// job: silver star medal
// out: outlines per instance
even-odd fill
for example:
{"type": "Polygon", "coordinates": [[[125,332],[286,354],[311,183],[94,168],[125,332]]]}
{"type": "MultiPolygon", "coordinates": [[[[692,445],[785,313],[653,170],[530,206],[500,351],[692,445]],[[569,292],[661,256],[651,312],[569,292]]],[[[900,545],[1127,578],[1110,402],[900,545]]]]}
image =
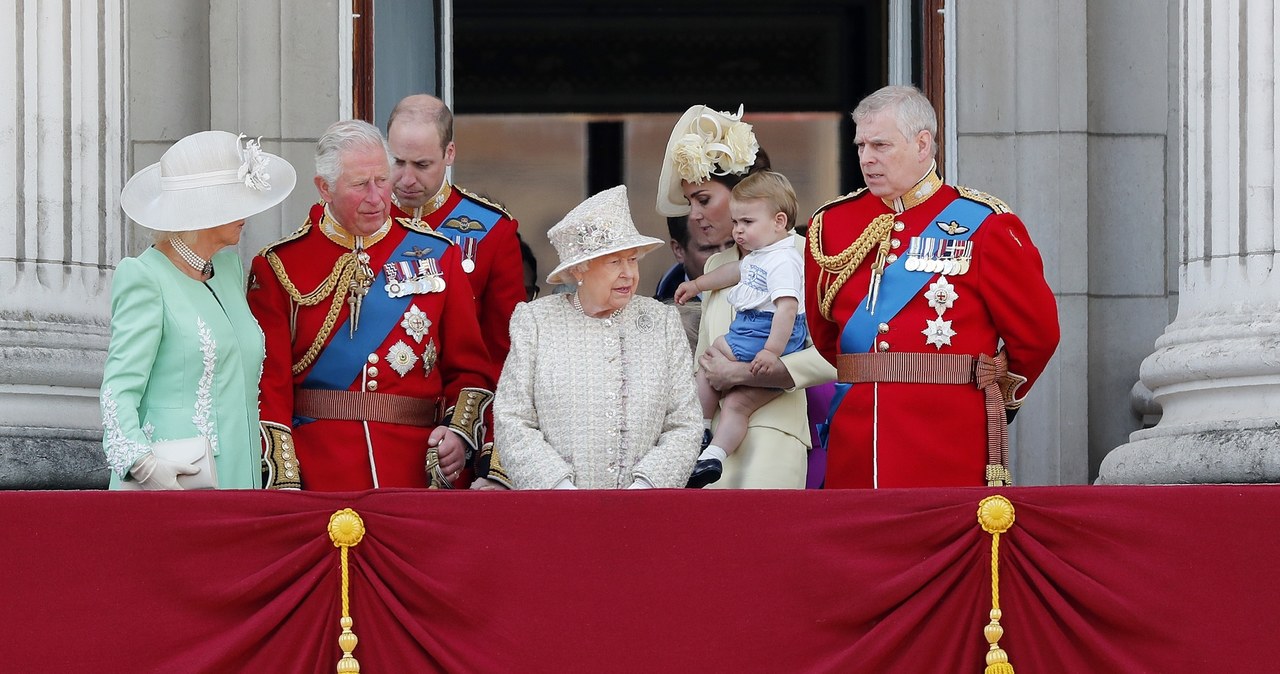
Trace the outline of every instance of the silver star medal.
{"type": "Polygon", "coordinates": [[[935,309],[940,317],[945,310],[952,308],[958,297],[953,285],[949,282],[945,276],[941,276],[938,280],[930,284],[929,290],[923,296],[928,299],[928,303],[931,308],[935,309]]]}
{"type": "Polygon", "coordinates": [[[937,312],[937,319],[927,321],[927,326],[922,332],[926,337],[926,343],[935,346],[939,351],[944,346],[950,346],[952,337],[958,333],[952,328],[952,321],[943,319],[943,315],[946,310],[952,308],[958,297],[953,285],[949,282],[945,276],[940,276],[937,281],[933,282],[923,296],[927,299],[929,306],[937,312]]]}
{"type": "Polygon", "coordinates": [[[415,305],[410,305],[409,310],[405,313],[400,325],[417,343],[421,343],[432,323],[422,311],[415,305]]]}
{"type": "Polygon", "coordinates": [[[403,377],[411,371],[419,359],[410,346],[403,341],[398,341],[389,348],[386,359],[390,367],[403,377]]]}
{"type": "Polygon", "coordinates": [[[934,346],[939,350],[944,346],[951,346],[951,337],[955,336],[956,332],[951,327],[952,321],[942,319],[940,315],[937,319],[927,321],[927,327],[921,332],[927,337],[926,343],[934,346]]]}

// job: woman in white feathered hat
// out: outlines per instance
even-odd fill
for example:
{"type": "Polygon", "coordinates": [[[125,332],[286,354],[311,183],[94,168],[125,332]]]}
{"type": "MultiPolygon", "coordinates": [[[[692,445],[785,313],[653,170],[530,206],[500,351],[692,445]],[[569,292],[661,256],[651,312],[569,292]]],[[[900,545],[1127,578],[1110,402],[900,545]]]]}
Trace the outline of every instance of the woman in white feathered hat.
{"type": "Polygon", "coordinates": [[[245,301],[243,264],[235,251],[245,219],[281,203],[297,182],[294,168],[282,158],[261,151],[257,141],[221,131],[205,131],[180,139],[155,163],[134,174],[121,193],[121,206],[130,218],[155,233],[155,243],[136,258],[122,259],[113,277],[111,335],[101,392],[105,450],[113,488],[173,489],[214,485],[224,488],[249,488],[261,486],[258,386],[264,353],[263,336],[245,301]],[[213,460],[205,467],[190,463],[186,450],[206,443],[213,460]],[[169,454],[174,442],[178,441],[179,454],[169,454]]]}
{"type": "Polygon", "coordinates": [[[547,280],[549,284],[565,283],[577,290],[517,305],[511,321],[511,350],[503,369],[494,403],[495,447],[501,450],[506,469],[517,489],[552,489],[684,487],[693,465],[701,432],[690,348],[677,310],[647,297],[638,297],[638,259],[665,242],[638,233],[632,220],[623,185],[589,197],[547,233],[560,258],[547,280]]]}

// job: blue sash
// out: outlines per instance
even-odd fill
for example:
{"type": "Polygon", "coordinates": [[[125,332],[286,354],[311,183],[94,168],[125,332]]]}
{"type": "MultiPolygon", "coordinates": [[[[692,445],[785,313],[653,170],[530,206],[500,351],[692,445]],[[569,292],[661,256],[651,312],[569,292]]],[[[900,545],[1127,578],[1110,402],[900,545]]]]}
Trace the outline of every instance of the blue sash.
{"type": "MultiPolygon", "coordinates": [[[[879,324],[891,321],[937,274],[932,272],[906,270],[904,256],[885,267],[874,312],[868,309],[865,296],[859,300],[857,308],[841,332],[839,353],[867,353],[873,347],[879,324]]],[[[935,224],[922,231],[920,236],[949,241],[964,241],[970,238],[993,211],[988,205],[962,198],[956,198],[935,219],[935,223],[957,223],[956,233],[952,234],[935,224]]],[[[826,422],[817,425],[822,445],[827,445],[830,423],[852,385],[848,383],[837,382],[826,422]]]]}
{"type": "MultiPolygon", "coordinates": [[[[392,298],[385,291],[385,270],[378,269],[369,293],[364,297],[360,313],[361,323],[354,336],[348,336],[350,316],[340,325],[334,328],[334,333],[318,357],[301,386],[310,389],[348,390],[362,371],[368,355],[376,350],[386,339],[389,334],[401,321],[414,295],[392,298]]],[[[405,257],[407,252],[416,249],[430,251],[418,259],[433,258],[440,259],[449,245],[438,238],[406,229],[406,234],[386,261],[392,262],[405,257]]]]}

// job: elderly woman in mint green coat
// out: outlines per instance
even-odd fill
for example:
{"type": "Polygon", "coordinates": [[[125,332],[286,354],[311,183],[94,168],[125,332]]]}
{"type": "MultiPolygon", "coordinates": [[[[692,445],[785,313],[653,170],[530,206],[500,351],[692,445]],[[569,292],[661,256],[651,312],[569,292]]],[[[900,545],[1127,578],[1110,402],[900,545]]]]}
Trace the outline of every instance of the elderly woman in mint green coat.
{"type": "Polygon", "coordinates": [[[245,219],[280,203],[292,191],[297,176],[286,160],[260,151],[257,142],[217,130],[184,137],[162,155],[161,161],[136,173],[120,195],[123,209],[135,222],[156,232],[155,244],[136,258],[123,259],[115,272],[112,290],[112,332],[101,393],[105,451],[113,489],[128,480],[145,489],[181,489],[177,477],[197,473],[197,467],[153,454],[152,443],[202,437],[212,446],[219,488],[257,488],[261,481],[258,388],[264,354],[264,338],[245,301],[243,265],[232,247],[238,243],[245,219]]]}

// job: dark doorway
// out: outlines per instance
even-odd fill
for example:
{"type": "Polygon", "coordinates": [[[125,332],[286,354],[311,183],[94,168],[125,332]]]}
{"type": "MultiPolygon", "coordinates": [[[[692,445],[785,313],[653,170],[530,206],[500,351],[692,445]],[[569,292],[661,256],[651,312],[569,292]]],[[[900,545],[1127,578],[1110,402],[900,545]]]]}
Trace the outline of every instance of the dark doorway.
{"type": "MultiPolygon", "coordinates": [[[[467,0],[454,4],[454,108],[458,114],[494,114],[567,113],[597,115],[656,112],[677,114],[695,102],[727,110],[742,102],[750,113],[849,112],[860,98],[886,83],[887,12],[884,0],[820,0],[801,3],[708,0],[703,2],[555,0],[532,3],[522,0],[467,0]]],[[[840,183],[846,191],[862,183],[850,142],[841,142],[840,183]]],[[[852,140],[853,126],[843,113],[842,141],[852,140]]]]}

